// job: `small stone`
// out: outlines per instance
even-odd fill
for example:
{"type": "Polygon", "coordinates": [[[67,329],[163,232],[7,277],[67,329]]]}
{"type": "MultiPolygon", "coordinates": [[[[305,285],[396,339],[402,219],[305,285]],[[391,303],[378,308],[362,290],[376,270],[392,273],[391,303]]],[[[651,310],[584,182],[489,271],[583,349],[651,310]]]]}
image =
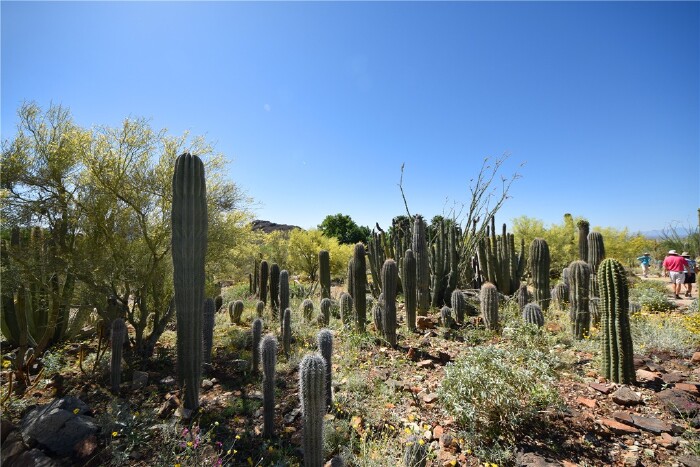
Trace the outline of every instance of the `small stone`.
{"type": "Polygon", "coordinates": [[[131,386],[132,390],[137,390],[142,388],[146,386],[148,382],[148,374],[149,373],[137,370],[134,370],[133,375],[132,382],[131,386]]]}
{"type": "Polygon", "coordinates": [[[698,414],[700,410],[700,406],[691,395],[684,391],[676,389],[666,389],[657,393],[657,397],[665,406],[671,412],[678,417],[691,418],[698,414]]]}
{"type": "Polygon", "coordinates": [[[640,396],[636,392],[632,391],[629,387],[623,386],[616,391],[612,394],[612,398],[614,402],[620,405],[627,406],[631,406],[636,405],[642,402],[640,396]]]}
{"type": "Polygon", "coordinates": [[[201,383],[201,388],[205,390],[209,390],[213,388],[214,385],[212,381],[208,379],[203,379],[201,383]]]}
{"type": "Polygon", "coordinates": [[[74,454],[77,458],[82,459],[86,459],[90,457],[94,454],[98,447],[97,437],[94,434],[78,442],[74,447],[74,454]]]}
{"type": "Polygon", "coordinates": [[[634,358],[633,356],[633,362],[635,370],[637,370],[646,366],[646,363],[644,359],[640,357],[635,356],[634,358]]]}
{"type": "Polygon", "coordinates": [[[694,352],[692,356],[691,361],[693,363],[700,363],[700,352],[694,352]]]}
{"type": "Polygon", "coordinates": [[[444,432],[443,426],[437,425],[433,428],[432,434],[432,438],[435,439],[439,440],[443,434],[444,432]]]}
{"type": "Polygon", "coordinates": [[[680,463],[686,467],[700,467],[700,457],[693,455],[683,455],[677,458],[680,463]]]}
{"type": "Polygon", "coordinates": [[[679,440],[678,438],[664,432],[657,438],[657,443],[663,447],[669,449],[673,449],[678,446],[679,440]]]}
{"type": "Polygon", "coordinates": [[[592,409],[596,407],[597,403],[596,400],[587,398],[580,396],[576,397],[576,402],[587,407],[592,409]]]}
{"type": "Polygon", "coordinates": [[[622,435],[625,434],[634,434],[639,433],[639,430],[636,428],[617,421],[609,418],[600,419],[600,423],[607,428],[613,433],[622,435]]]}
{"type": "Polygon", "coordinates": [[[167,386],[174,386],[176,382],[174,378],[172,376],[168,376],[160,380],[160,384],[167,386]]]}
{"type": "Polygon", "coordinates": [[[429,394],[427,394],[423,396],[423,402],[427,403],[425,404],[430,404],[435,402],[438,398],[437,394],[433,393],[429,394]]]}
{"type": "Polygon", "coordinates": [[[16,429],[16,426],[9,420],[4,418],[0,418],[0,444],[4,443],[6,439],[10,432],[16,429]]]}
{"type": "Polygon", "coordinates": [[[674,384],[674,389],[676,389],[684,391],[692,395],[697,396],[695,397],[700,396],[700,390],[699,390],[697,385],[692,383],[691,383],[678,382],[674,384]]]}
{"type": "Polygon", "coordinates": [[[407,358],[411,360],[415,360],[417,351],[416,348],[412,347],[410,347],[407,353],[407,358]]]}
{"type": "Polygon", "coordinates": [[[171,397],[165,401],[158,410],[157,415],[159,418],[164,419],[170,416],[178,406],[178,402],[177,397],[171,397]]]}
{"type": "Polygon", "coordinates": [[[430,318],[426,316],[419,316],[418,318],[417,316],[416,324],[419,330],[432,329],[436,328],[436,323],[430,318]]]}
{"type": "Polygon", "coordinates": [[[636,370],[636,375],[637,381],[644,382],[651,382],[656,380],[660,378],[661,374],[656,372],[653,372],[641,369],[636,370]]]}
{"type": "Polygon", "coordinates": [[[284,420],[286,424],[291,424],[301,412],[301,407],[297,407],[284,416],[284,420]]]}
{"type": "Polygon", "coordinates": [[[178,407],[178,408],[175,412],[176,416],[183,419],[183,420],[187,420],[191,419],[193,412],[191,409],[187,409],[183,407],[178,407]]]}
{"type": "Polygon", "coordinates": [[[517,459],[517,465],[525,467],[554,467],[560,464],[551,462],[546,458],[534,453],[530,452],[528,453],[522,453],[518,454],[517,459]]]}
{"type": "Polygon", "coordinates": [[[640,465],[640,462],[639,455],[635,453],[628,453],[624,455],[623,460],[623,464],[626,466],[630,466],[634,467],[640,465]]]}
{"type": "Polygon", "coordinates": [[[619,422],[632,426],[634,425],[631,414],[629,412],[621,411],[617,411],[613,413],[613,418],[619,422]]]}
{"type": "Polygon", "coordinates": [[[631,416],[635,427],[657,434],[664,432],[670,432],[671,428],[670,424],[658,419],[651,417],[645,417],[633,414],[631,416]]]}
{"type": "Polygon", "coordinates": [[[598,383],[589,383],[589,387],[601,393],[606,395],[610,393],[612,389],[612,388],[604,384],[598,383]]]}
{"type": "Polygon", "coordinates": [[[432,360],[428,359],[418,362],[417,367],[427,369],[434,368],[434,364],[432,360]]]}
{"type": "Polygon", "coordinates": [[[675,372],[671,373],[667,373],[662,375],[662,379],[665,383],[669,384],[683,382],[684,378],[682,374],[678,372],[675,372]]]}

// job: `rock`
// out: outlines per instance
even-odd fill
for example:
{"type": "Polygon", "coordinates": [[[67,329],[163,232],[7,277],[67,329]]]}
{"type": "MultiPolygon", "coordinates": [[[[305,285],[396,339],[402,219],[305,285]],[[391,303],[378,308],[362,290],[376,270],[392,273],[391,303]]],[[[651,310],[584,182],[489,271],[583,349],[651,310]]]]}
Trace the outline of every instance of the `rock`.
{"type": "Polygon", "coordinates": [[[439,440],[439,444],[442,449],[447,449],[451,448],[454,442],[454,440],[453,436],[448,433],[445,433],[440,436],[439,440]]]}
{"type": "Polygon", "coordinates": [[[175,379],[171,376],[168,376],[160,380],[160,384],[170,387],[170,386],[174,386],[176,383],[175,379]]]}
{"type": "Polygon", "coordinates": [[[2,449],[0,453],[0,465],[6,465],[14,458],[24,452],[27,448],[19,431],[15,430],[8,435],[5,442],[2,445],[2,449]]]}
{"type": "Polygon", "coordinates": [[[656,372],[649,371],[641,369],[637,369],[636,372],[636,377],[637,381],[642,382],[652,382],[660,378],[661,374],[656,372]]]}
{"type": "Polygon", "coordinates": [[[177,397],[171,397],[163,403],[159,409],[157,413],[158,418],[164,419],[170,416],[175,410],[178,406],[178,402],[177,397]]]}
{"type": "Polygon", "coordinates": [[[665,383],[670,384],[682,382],[684,378],[682,374],[678,372],[675,372],[671,373],[667,373],[662,375],[662,379],[665,383]]]}
{"type": "Polygon", "coordinates": [[[48,404],[38,406],[29,411],[22,420],[20,424],[20,429],[25,439],[32,439],[57,454],[64,456],[70,455],[76,443],[98,432],[100,427],[93,418],[83,414],[91,412],[89,407],[77,398],[70,396],[53,400],[48,404]]]}
{"type": "Polygon", "coordinates": [[[423,396],[423,402],[427,403],[428,404],[435,403],[433,402],[437,401],[438,397],[436,393],[430,393],[432,394],[427,394],[423,396]]]}
{"type": "Polygon", "coordinates": [[[49,457],[42,451],[36,448],[23,452],[14,458],[8,466],[11,467],[58,467],[60,464],[49,457]]]}
{"type": "Polygon", "coordinates": [[[235,359],[230,362],[232,372],[240,373],[248,371],[250,368],[250,362],[246,360],[239,359],[235,359]]]}
{"type": "Polygon", "coordinates": [[[178,407],[175,413],[176,416],[183,419],[184,420],[190,420],[193,414],[193,412],[191,409],[187,409],[183,407],[178,407]]]}
{"type": "Polygon", "coordinates": [[[665,448],[669,449],[673,449],[679,444],[679,439],[667,433],[662,433],[656,440],[658,444],[665,448]]]}
{"type": "Polygon", "coordinates": [[[613,418],[618,421],[625,424],[632,426],[634,425],[631,414],[629,412],[621,411],[617,411],[613,413],[613,418]]]}
{"type": "Polygon", "coordinates": [[[444,431],[443,427],[441,425],[437,425],[433,428],[432,433],[432,439],[435,439],[440,440],[441,436],[443,435],[444,431]]]}
{"type": "Polygon", "coordinates": [[[700,457],[692,455],[683,455],[677,458],[677,460],[683,465],[687,467],[700,467],[700,457]]]}
{"type": "Polygon", "coordinates": [[[420,368],[427,369],[434,368],[434,363],[432,360],[428,359],[427,359],[419,362],[418,362],[417,366],[420,368]]]}
{"type": "Polygon", "coordinates": [[[681,390],[686,392],[694,396],[700,396],[700,390],[699,390],[697,385],[693,383],[678,382],[674,384],[674,389],[681,390]]]}
{"type": "Polygon", "coordinates": [[[604,418],[600,420],[601,424],[607,428],[612,432],[619,435],[628,434],[636,434],[640,431],[636,428],[609,418],[604,418]]]}
{"type": "Polygon", "coordinates": [[[635,427],[657,434],[661,434],[663,432],[670,432],[672,428],[671,429],[671,425],[661,420],[651,417],[645,417],[634,414],[630,414],[635,427]]]}
{"type": "Polygon", "coordinates": [[[633,391],[628,387],[622,386],[616,391],[612,394],[613,401],[619,405],[626,406],[631,406],[636,405],[642,402],[640,397],[637,393],[633,391]]]}
{"type": "Polygon", "coordinates": [[[208,379],[203,379],[201,383],[201,388],[205,390],[209,390],[213,388],[214,385],[212,381],[208,379]]]}
{"type": "Polygon", "coordinates": [[[419,330],[432,329],[436,328],[436,323],[430,318],[426,316],[418,316],[416,320],[416,325],[419,330]]]}
{"type": "Polygon", "coordinates": [[[693,363],[700,363],[700,352],[694,352],[692,356],[691,361],[693,363]]]}
{"type": "Polygon", "coordinates": [[[284,420],[286,424],[291,424],[301,412],[301,407],[297,407],[284,416],[284,420]]]}
{"type": "Polygon", "coordinates": [[[592,409],[596,407],[597,403],[596,400],[587,398],[580,396],[576,397],[576,402],[587,407],[592,409]]]}
{"type": "Polygon", "coordinates": [[[691,418],[698,414],[700,406],[691,395],[684,391],[676,389],[666,389],[657,393],[657,397],[664,405],[668,410],[678,417],[691,418]]]}
{"type": "Polygon", "coordinates": [[[91,457],[96,451],[98,447],[98,443],[96,435],[91,435],[86,438],[80,441],[75,445],[73,450],[75,455],[78,459],[85,460],[91,457]]]}
{"type": "Polygon", "coordinates": [[[598,383],[589,383],[589,387],[601,393],[606,395],[610,393],[612,389],[612,388],[604,384],[598,383]]]}
{"type": "Polygon", "coordinates": [[[696,428],[700,428],[700,415],[697,415],[688,421],[691,427],[696,428]]]}
{"type": "Polygon", "coordinates": [[[16,427],[9,419],[0,418],[0,444],[4,443],[9,433],[16,429],[16,427]]]}
{"type": "Polygon", "coordinates": [[[552,462],[545,458],[537,454],[533,453],[518,453],[516,460],[516,465],[524,467],[557,467],[560,465],[558,463],[552,462]]]}
{"type": "Polygon", "coordinates": [[[137,390],[142,388],[146,386],[148,382],[148,374],[149,373],[137,370],[134,370],[133,375],[132,382],[131,386],[133,390],[137,390]]]}
{"type": "Polygon", "coordinates": [[[640,462],[639,455],[635,453],[626,453],[623,457],[623,465],[628,466],[636,466],[640,465],[640,462]]]}
{"type": "Polygon", "coordinates": [[[635,370],[637,370],[646,367],[646,363],[644,359],[640,357],[636,356],[633,357],[633,362],[635,370]]]}

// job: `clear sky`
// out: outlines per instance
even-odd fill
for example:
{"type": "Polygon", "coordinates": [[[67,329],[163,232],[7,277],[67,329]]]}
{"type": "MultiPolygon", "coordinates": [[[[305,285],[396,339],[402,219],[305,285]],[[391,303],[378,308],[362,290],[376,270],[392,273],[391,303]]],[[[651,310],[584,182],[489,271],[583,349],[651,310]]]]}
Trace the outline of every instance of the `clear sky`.
{"type": "Polygon", "coordinates": [[[230,176],[258,202],[257,218],[314,228],[327,214],[344,213],[360,224],[388,226],[393,216],[405,213],[398,185],[401,163],[405,163],[404,186],[411,211],[431,218],[453,204],[469,201],[469,180],[477,174],[483,157],[511,154],[502,174],[521,173],[497,219],[501,223],[523,214],[558,224],[566,212],[585,217],[593,224],[643,231],[662,228],[674,222],[694,226],[700,201],[700,2],[451,2],[447,3],[105,2],[1,2],[2,140],[14,136],[18,106],[31,100],[46,108],[51,101],[69,107],[79,126],[117,125],[127,116],[147,117],[155,128],[205,135],[230,161],[230,176]]]}

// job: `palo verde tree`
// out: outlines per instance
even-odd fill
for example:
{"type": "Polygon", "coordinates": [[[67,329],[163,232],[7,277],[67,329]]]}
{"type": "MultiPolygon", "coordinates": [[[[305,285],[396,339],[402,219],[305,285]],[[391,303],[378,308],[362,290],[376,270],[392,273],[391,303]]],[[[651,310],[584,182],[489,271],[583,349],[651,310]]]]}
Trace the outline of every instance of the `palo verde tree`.
{"type": "Polygon", "coordinates": [[[338,214],[326,216],[318,228],[325,236],[336,238],[340,244],[344,244],[353,245],[358,242],[362,242],[366,244],[369,240],[370,236],[370,229],[366,226],[359,226],[350,216],[339,213],[338,214]]]}

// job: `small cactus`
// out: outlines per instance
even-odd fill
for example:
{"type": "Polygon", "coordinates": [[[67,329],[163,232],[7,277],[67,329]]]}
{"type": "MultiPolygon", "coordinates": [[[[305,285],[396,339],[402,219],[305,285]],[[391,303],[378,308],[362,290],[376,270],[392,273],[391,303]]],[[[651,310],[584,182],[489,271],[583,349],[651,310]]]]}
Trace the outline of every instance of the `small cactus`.
{"type": "Polygon", "coordinates": [[[498,292],[496,286],[491,283],[487,282],[482,285],[480,292],[480,306],[482,318],[487,329],[492,330],[498,330],[498,292]]]}
{"type": "Polygon", "coordinates": [[[274,396],[275,384],[275,374],[276,358],[278,343],[277,339],[272,335],[267,335],[261,340],[260,347],[260,352],[262,357],[263,369],[263,416],[264,420],[263,437],[270,438],[274,436],[274,412],[275,400],[274,396]]]}
{"type": "Polygon", "coordinates": [[[125,323],[121,318],[117,318],[112,322],[111,333],[111,355],[110,376],[111,390],[114,394],[118,394],[121,380],[121,365],[123,345],[126,338],[127,331],[125,323]]]}
{"type": "Polygon", "coordinates": [[[517,290],[516,295],[516,300],[518,304],[520,310],[522,311],[527,304],[530,303],[530,294],[527,288],[527,285],[523,283],[517,290]]]}
{"type": "Polygon", "coordinates": [[[458,323],[464,323],[465,315],[467,311],[467,307],[466,300],[461,290],[455,289],[451,295],[450,301],[456,318],[458,323]]]}
{"type": "Polygon", "coordinates": [[[280,269],[277,263],[273,263],[270,265],[269,284],[269,289],[272,315],[276,320],[279,310],[279,289],[280,269]]]}
{"type": "Polygon", "coordinates": [[[320,311],[321,313],[319,317],[319,322],[323,325],[329,325],[332,305],[331,299],[327,298],[323,298],[320,303],[320,311]]]}
{"type": "Polygon", "coordinates": [[[265,304],[266,303],[261,300],[260,300],[256,302],[256,317],[261,318],[262,318],[264,313],[265,304]]]}
{"type": "Polygon", "coordinates": [[[403,275],[403,285],[404,300],[406,315],[406,321],[409,331],[416,331],[416,309],[417,305],[416,276],[416,260],[413,251],[409,249],[404,252],[403,275]]]}
{"type": "Polygon", "coordinates": [[[374,321],[375,329],[379,335],[383,336],[385,335],[384,330],[383,320],[384,310],[383,312],[384,305],[384,301],[383,294],[380,294],[376,303],[373,304],[372,309],[372,314],[374,321]]]}
{"type": "Polygon", "coordinates": [[[538,327],[542,327],[544,324],[544,318],[541,307],[535,303],[529,303],[524,307],[522,312],[523,320],[527,323],[536,325],[538,327]]]}
{"type": "Polygon", "coordinates": [[[324,463],[323,448],[323,424],[326,411],[326,397],[325,393],[326,381],[326,364],[324,358],[317,354],[309,354],[303,358],[299,366],[300,382],[300,395],[302,412],[304,464],[307,467],[322,467],[324,463]]]}
{"type": "Polygon", "coordinates": [[[239,325],[241,324],[241,320],[242,314],[244,310],[244,302],[240,300],[236,300],[238,301],[233,302],[231,309],[231,313],[230,317],[233,323],[239,325]]]}
{"type": "Polygon", "coordinates": [[[452,328],[454,324],[454,321],[452,315],[452,311],[449,307],[445,306],[441,308],[440,313],[441,320],[442,324],[443,327],[448,328],[452,328]]]}
{"type": "Polygon", "coordinates": [[[332,375],[332,365],[331,361],[332,357],[333,341],[333,336],[331,331],[327,329],[322,329],[317,335],[317,344],[321,354],[325,361],[326,365],[326,407],[329,408],[332,406],[332,393],[331,389],[332,375]]]}
{"type": "Polygon", "coordinates": [[[568,303],[569,299],[569,287],[564,281],[558,282],[552,290],[552,299],[557,305],[561,309],[565,309],[568,303]]]}
{"type": "Polygon", "coordinates": [[[353,300],[351,295],[345,292],[342,292],[339,299],[340,304],[341,320],[345,326],[352,322],[353,314],[353,300]]]}
{"type": "Polygon", "coordinates": [[[261,352],[260,347],[260,343],[262,335],[263,323],[262,319],[256,318],[252,324],[252,373],[256,374],[259,372],[260,354],[261,352]]]}
{"type": "Polygon", "coordinates": [[[330,256],[328,250],[322,250],[318,252],[319,266],[319,280],[321,288],[321,298],[330,298],[331,285],[330,256]]]}
{"type": "Polygon", "coordinates": [[[381,271],[382,293],[384,297],[384,304],[382,318],[382,324],[385,338],[392,347],[396,347],[397,342],[396,329],[397,318],[396,317],[396,299],[398,279],[398,264],[392,259],[387,259],[384,263],[381,271]]]}
{"type": "Polygon", "coordinates": [[[314,312],[314,305],[312,300],[310,299],[304,299],[301,305],[303,318],[306,322],[310,322],[312,319],[314,312]]]}
{"type": "Polygon", "coordinates": [[[416,435],[411,435],[408,439],[405,448],[402,459],[404,467],[425,467],[427,458],[427,450],[422,438],[416,435]]]}
{"type": "Polygon", "coordinates": [[[588,334],[590,328],[589,293],[591,270],[589,265],[583,261],[579,260],[571,263],[569,267],[570,273],[569,281],[570,279],[569,298],[570,306],[569,315],[572,327],[573,336],[577,339],[581,339],[588,334]]]}
{"type": "Polygon", "coordinates": [[[203,309],[203,314],[202,329],[203,333],[202,337],[203,349],[203,363],[210,366],[211,362],[213,343],[213,333],[215,321],[215,301],[210,298],[204,300],[203,309]]]}
{"type": "Polygon", "coordinates": [[[283,330],[282,334],[283,344],[283,349],[286,357],[289,358],[290,353],[291,341],[291,309],[287,308],[284,312],[283,317],[283,330]]]}
{"type": "Polygon", "coordinates": [[[221,295],[217,295],[214,300],[215,304],[215,311],[218,312],[220,311],[223,305],[223,298],[221,295]]]}

